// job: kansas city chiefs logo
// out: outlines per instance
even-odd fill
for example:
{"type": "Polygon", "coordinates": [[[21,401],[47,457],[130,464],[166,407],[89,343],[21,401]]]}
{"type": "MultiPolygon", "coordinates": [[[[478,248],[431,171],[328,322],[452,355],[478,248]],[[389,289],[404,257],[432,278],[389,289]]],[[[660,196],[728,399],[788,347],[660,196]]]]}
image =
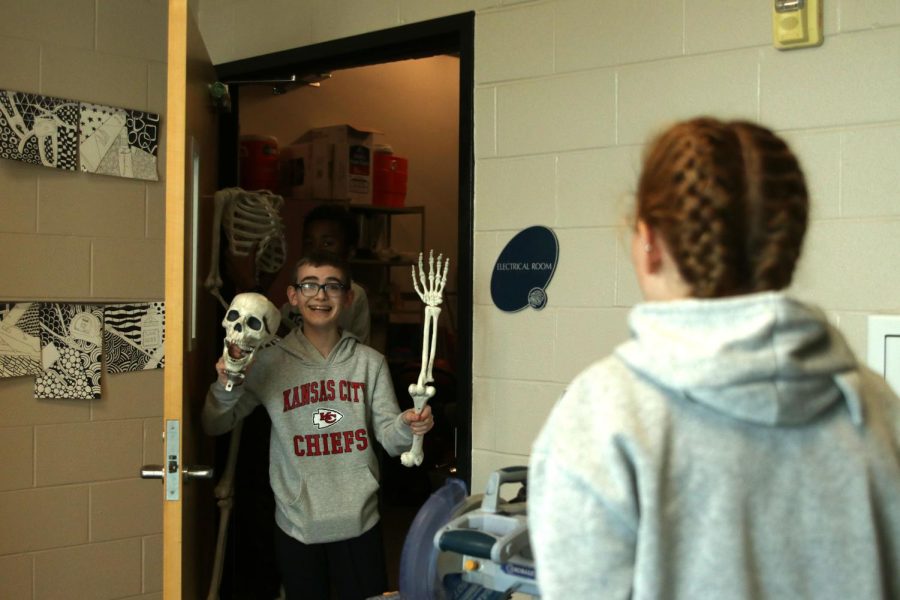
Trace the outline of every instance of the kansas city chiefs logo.
{"type": "Polygon", "coordinates": [[[332,426],[344,417],[340,412],[330,409],[320,408],[313,415],[313,424],[317,426],[320,429],[326,428],[332,426]]]}

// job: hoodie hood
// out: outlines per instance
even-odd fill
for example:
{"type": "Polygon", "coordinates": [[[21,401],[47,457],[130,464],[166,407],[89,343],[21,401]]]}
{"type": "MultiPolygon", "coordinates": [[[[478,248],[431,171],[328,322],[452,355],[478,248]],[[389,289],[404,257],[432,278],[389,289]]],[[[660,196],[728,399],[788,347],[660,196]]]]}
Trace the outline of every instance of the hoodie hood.
{"type": "Polygon", "coordinates": [[[794,425],[808,422],[838,402],[846,401],[856,420],[861,417],[855,382],[856,360],[843,338],[828,322],[822,311],[792,299],[778,291],[719,299],[694,299],[639,304],[628,316],[632,339],[619,347],[615,352],[631,369],[662,387],[737,419],[765,425],[794,425]]]}
{"type": "Polygon", "coordinates": [[[339,364],[350,360],[359,341],[355,334],[343,329],[340,339],[327,357],[323,357],[311,342],[304,335],[300,326],[288,333],[278,346],[282,350],[298,358],[305,364],[319,367],[339,364]]]}

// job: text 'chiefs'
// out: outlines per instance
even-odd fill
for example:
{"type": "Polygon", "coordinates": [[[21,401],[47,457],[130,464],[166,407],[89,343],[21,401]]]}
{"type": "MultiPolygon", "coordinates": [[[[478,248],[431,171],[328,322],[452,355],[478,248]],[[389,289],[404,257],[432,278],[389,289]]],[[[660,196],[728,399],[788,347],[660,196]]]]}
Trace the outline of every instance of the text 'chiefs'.
{"type": "Polygon", "coordinates": [[[340,454],[358,451],[363,451],[367,448],[369,443],[366,430],[362,428],[353,431],[335,431],[335,432],[294,436],[294,454],[301,457],[314,456],[327,456],[333,454],[340,454]]]}

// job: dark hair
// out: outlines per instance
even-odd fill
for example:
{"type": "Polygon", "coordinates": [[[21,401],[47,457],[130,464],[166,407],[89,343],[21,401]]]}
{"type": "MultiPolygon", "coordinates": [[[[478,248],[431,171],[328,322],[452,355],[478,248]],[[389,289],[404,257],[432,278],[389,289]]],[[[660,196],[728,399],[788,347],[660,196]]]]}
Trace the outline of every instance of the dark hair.
{"type": "Polygon", "coordinates": [[[343,231],[345,244],[348,249],[353,248],[357,245],[359,236],[358,224],[355,218],[346,207],[339,204],[320,204],[311,210],[304,219],[304,231],[312,222],[323,221],[328,221],[337,223],[343,231]]]}
{"type": "Polygon", "coordinates": [[[637,192],[637,217],[660,234],[694,297],[718,297],[784,288],[789,285],[800,253],[808,218],[808,194],[803,173],[797,159],[784,141],[769,129],[746,121],[723,122],[712,118],[703,117],[676,124],[665,131],[648,146],[637,192]]]}
{"type": "Polygon", "coordinates": [[[349,287],[352,283],[352,273],[348,262],[343,258],[335,253],[323,251],[311,251],[302,257],[296,264],[294,270],[295,278],[300,268],[306,266],[321,267],[328,266],[338,269],[342,275],[342,283],[349,287]]]}

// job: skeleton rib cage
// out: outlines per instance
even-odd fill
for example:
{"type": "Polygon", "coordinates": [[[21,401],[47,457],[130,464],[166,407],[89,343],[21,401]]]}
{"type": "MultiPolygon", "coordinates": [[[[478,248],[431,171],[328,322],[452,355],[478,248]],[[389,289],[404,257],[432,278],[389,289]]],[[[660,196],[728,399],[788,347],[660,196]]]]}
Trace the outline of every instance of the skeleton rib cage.
{"type": "Polygon", "coordinates": [[[226,188],[215,193],[212,250],[210,271],[204,285],[226,308],[228,304],[218,292],[223,283],[220,275],[219,264],[220,229],[224,229],[230,253],[236,256],[247,257],[256,246],[255,265],[257,280],[259,272],[276,273],[284,264],[286,257],[286,244],[283,221],[280,216],[280,210],[284,202],[282,197],[264,190],[248,191],[238,188],[226,188]]]}

